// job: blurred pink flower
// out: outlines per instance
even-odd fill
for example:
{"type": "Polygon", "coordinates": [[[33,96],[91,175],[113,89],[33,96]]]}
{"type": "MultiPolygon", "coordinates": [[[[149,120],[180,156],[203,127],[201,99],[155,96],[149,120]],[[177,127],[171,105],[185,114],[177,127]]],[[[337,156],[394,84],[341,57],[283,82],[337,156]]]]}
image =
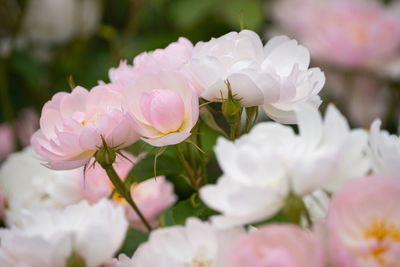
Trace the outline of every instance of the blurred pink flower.
{"type": "Polygon", "coordinates": [[[2,189],[0,187],[0,220],[4,219],[5,214],[6,202],[4,194],[2,189]]]}
{"type": "Polygon", "coordinates": [[[371,0],[367,1],[355,0],[285,0],[278,2],[275,11],[275,15],[279,23],[283,30],[292,34],[309,48],[314,59],[321,60],[336,65],[350,67],[370,67],[387,60],[390,60],[399,53],[400,39],[400,14],[389,8],[385,8],[379,1],[371,0]]]}
{"type": "Polygon", "coordinates": [[[2,123],[1,125],[0,123],[0,161],[1,161],[6,158],[9,154],[13,152],[15,148],[15,140],[12,126],[11,125],[6,123],[2,123]]]}
{"type": "MultiPolygon", "coordinates": [[[[93,167],[87,168],[84,176],[82,176],[83,182],[82,184],[83,188],[83,195],[85,199],[92,203],[98,202],[100,199],[109,197],[113,190],[113,186],[107,175],[105,171],[100,165],[96,163],[93,167]]],[[[133,166],[139,160],[128,152],[122,151],[122,154],[127,158],[117,155],[116,160],[113,165],[114,168],[121,179],[125,180],[133,166]]],[[[89,164],[91,167],[94,159],[92,159],[89,164]]]]}
{"type": "MultiPolygon", "coordinates": [[[[176,198],[174,194],[173,185],[165,179],[165,177],[160,176],[158,177],[152,178],[140,183],[136,183],[131,186],[131,195],[138,207],[145,217],[154,227],[158,225],[157,215],[175,202],[176,198]]],[[[82,185],[84,198],[93,203],[100,201],[100,199],[109,197],[113,190],[113,186],[104,170],[100,166],[96,164],[94,168],[89,168],[86,172],[82,185]]],[[[118,156],[115,163],[113,165],[121,179],[125,180],[134,164],[140,159],[127,152],[123,152],[124,156],[128,158],[128,159],[118,156]]],[[[144,230],[145,229],[136,213],[133,209],[118,193],[114,193],[113,199],[116,204],[125,206],[129,222],[133,226],[144,230]]]]}
{"type": "Polygon", "coordinates": [[[299,227],[294,225],[286,224],[271,224],[263,227],[239,239],[227,255],[231,264],[228,266],[239,267],[274,267],[278,266],[287,267],[309,267],[324,266],[325,259],[321,245],[316,237],[311,232],[307,232],[299,227]]]}
{"type": "Polygon", "coordinates": [[[328,94],[333,100],[336,103],[343,107],[343,109],[347,111],[348,118],[352,125],[357,126],[368,127],[375,118],[384,117],[388,107],[388,102],[390,99],[390,92],[377,80],[369,75],[354,75],[350,78],[348,76],[334,72],[327,72],[327,85],[324,92],[328,94]]]}
{"type": "MultiPolygon", "coordinates": [[[[133,199],[144,216],[149,222],[153,227],[158,226],[159,222],[157,216],[163,211],[170,206],[175,203],[176,197],[174,194],[174,190],[173,185],[162,176],[152,178],[138,184],[134,184],[131,188],[131,195],[133,199]]],[[[125,204],[128,214],[128,220],[133,227],[139,228],[143,230],[146,230],[140,219],[134,210],[129,205],[125,204]]]]}
{"type": "Polygon", "coordinates": [[[72,169],[85,165],[99,148],[102,146],[101,136],[103,136],[108,146],[122,148],[130,145],[138,140],[139,136],[132,128],[124,115],[122,108],[122,103],[123,99],[122,95],[110,89],[105,85],[100,85],[95,87],[90,91],[78,86],[71,93],[61,92],[54,95],[52,99],[45,104],[42,110],[40,121],[40,129],[31,137],[32,145],[36,152],[47,162],[46,166],[52,169],[72,169]]]}
{"type": "Polygon", "coordinates": [[[30,145],[30,141],[31,137],[39,127],[39,116],[37,112],[32,108],[26,108],[22,110],[21,110],[16,121],[15,122],[15,128],[20,144],[24,147],[30,145]]]}
{"type": "Polygon", "coordinates": [[[160,146],[173,145],[181,142],[191,135],[190,131],[196,123],[198,119],[199,109],[198,96],[187,77],[180,73],[176,72],[161,72],[157,74],[146,73],[142,75],[127,87],[126,93],[128,117],[135,130],[143,136],[144,141],[154,146],[160,146]]]}
{"type": "Polygon", "coordinates": [[[109,71],[109,76],[111,83],[116,84],[128,85],[131,80],[145,73],[157,73],[161,71],[176,71],[181,69],[182,67],[191,57],[193,46],[189,40],[183,37],[180,37],[177,42],[170,43],[165,49],[159,49],[149,52],[144,52],[135,57],[133,61],[133,66],[127,64],[126,60],[122,60],[117,68],[111,68],[109,71]]]}
{"type": "Polygon", "coordinates": [[[330,239],[329,243],[332,256],[338,266],[351,267],[399,266],[400,256],[400,179],[376,175],[358,179],[354,179],[349,182],[334,196],[328,213],[327,224],[330,235],[330,239]]]}

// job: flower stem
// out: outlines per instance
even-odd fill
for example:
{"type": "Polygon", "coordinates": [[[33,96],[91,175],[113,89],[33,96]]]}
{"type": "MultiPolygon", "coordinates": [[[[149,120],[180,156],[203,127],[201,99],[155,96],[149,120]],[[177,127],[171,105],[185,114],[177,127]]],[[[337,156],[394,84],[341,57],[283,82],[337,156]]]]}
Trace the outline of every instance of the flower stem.
{"type": "Polygon", "coordinates": [[[242,119],[242,113],[243,109],[241,109],[239,115],[240,113],[239,119],[237,123],[237,127],[236,138],[239,138],[241,136],[242,122],[241,117],[242,119]]]}
{"type": "Polygon", "coordinates": [[[235,124],[231,124],[230,127],[230,139],[232,142],[235,138],[235,131],[236,129],[235,124]]]}
{"type": "Polygon", "coordinates": [[[178,144],[174,146],[176,150],[178,158],[179,158],[181,162],[185,172],[189,179],[190,179],[191,185],[196,191],[198,190],[196,182],[194,179],[192,170],[185,158],[178,144]]]}
{"type": "Polygon", "coordinates": [[[151,231],[152,229],[150,225],[145,218],[133,200],[130,194],[130,192],[125,185],[116,172],[112,165],[111,165],[104,169],[105,170],[110,180],[114,186],[116,190],[130,205],[134,210],[139,217],[143,224],[144,224],[148,231],[151,231]]]}

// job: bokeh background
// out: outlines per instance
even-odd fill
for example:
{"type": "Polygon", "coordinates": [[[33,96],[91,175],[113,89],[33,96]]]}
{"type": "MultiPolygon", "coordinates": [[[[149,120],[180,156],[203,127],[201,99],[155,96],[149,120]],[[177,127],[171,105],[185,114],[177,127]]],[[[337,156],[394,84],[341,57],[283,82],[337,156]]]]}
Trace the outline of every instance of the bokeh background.
{"type": "Polygon", "coordinates": [[[108,82],[108,70],[118,65],[121,59],[127,59],[130,64],[134,56],[142,52],[164,47],[182,35],[194,43],[223,35],[229,31],[240,31],[240,19],[244,28],[254,30],[266,41],[273,36],[284,34],[296,39],[311,50],[312,65],[320,67],[327,75],[327,82],[321,96],[325,103],[334,102],[347,117],[353,127],[368,127],[374,118],[381,117],[384,127],[393,133],[398,133],[400,96],[400,0],[280,0],[274,1],[246,0],[0,0],[0,162],[8,154],[29,144],[29,137],[38,127],[38,120],[41,107],[57,91],[69,91],[72,84],[77,84],[90,89],[100,81],[108,82]]]}

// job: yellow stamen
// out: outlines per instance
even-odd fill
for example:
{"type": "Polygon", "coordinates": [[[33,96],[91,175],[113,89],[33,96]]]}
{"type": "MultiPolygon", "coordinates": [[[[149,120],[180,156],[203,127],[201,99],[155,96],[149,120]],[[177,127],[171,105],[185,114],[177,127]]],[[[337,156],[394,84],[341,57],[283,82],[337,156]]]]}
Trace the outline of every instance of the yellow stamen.
{"type": "Polygon", "coordinates": [[[394,224],[388,223],[381,219],[378,219],[373,221],[369,228],[368,227],[364,233],[364,237],[367,239],[376,239],[378,242],[376,246],[371,250],[372,254],[376,261],[380,264],[385,264],[384,255],[388,249],[387,244],[383,243],[385,239],[390,239],[400,243],[400,228],[394,224]]]}

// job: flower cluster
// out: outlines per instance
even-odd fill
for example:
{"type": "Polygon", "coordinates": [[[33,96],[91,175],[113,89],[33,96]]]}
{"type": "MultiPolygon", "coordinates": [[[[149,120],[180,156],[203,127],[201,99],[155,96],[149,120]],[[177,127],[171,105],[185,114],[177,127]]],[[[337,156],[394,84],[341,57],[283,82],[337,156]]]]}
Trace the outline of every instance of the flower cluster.
{"type": "Polygon", "coordinates": [[[328,104],[324,117],[318,109],[322,99],[318,95],[325,82],[324,73],[318,68],[310,68],[310,55],[308,49],[286,36],[274,37],[264,45],[259,36],[249,29],[194,44],[182,37],[165,48],[139,54],[130,66],[125,59],[109,72],[110,83],[101,82],[90,90],[77,86],[70,92],[58,92],[43,107],[38,131],[31,137],[32,146],[11,155],[0,167],[0,214],[8,228],[0,230],[0,262],[2,266],[131,267],[163,266],[170,267],[205,266],[209,267],[284,266],[397,266],[400,261],[400,138],[381,129],[381,120],[374,121],[369,130],[351,128],[347,120],[334,105],[328,104]],[[263,110],[270,120],[256,123],[259,110],[263,110]],[[209,137],[219,135],[214,144],[209,137]],[[215,170],[218,164],[222,173],[215,170]]]}

